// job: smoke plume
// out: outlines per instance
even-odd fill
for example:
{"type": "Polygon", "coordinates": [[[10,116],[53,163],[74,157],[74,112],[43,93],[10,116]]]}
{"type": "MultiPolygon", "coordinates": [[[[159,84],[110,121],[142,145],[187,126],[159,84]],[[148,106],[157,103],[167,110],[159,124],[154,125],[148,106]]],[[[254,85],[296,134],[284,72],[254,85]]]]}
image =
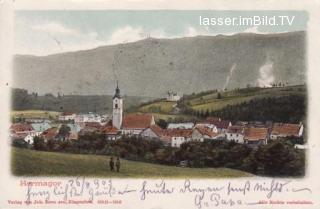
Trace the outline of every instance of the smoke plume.
{"type": "Polygon", "coordinates": [[[226,79],[226,81],[224,85],[223,90],[224,90],[228,87],[229,83],[234,71],[235,71],[237,65],[236,64],[235,62],[230,69],[229,72],[229,73],[226,79]]]}
{"type": "Polygon", "coordinates": [[[272,83],[274,82],[275,78],[273,72],[273,62],[272,62],[269,60],[267,60],[265,64],[260,67],[259,72],[259,78],[257,79],[257,83],[259,87],[272,87],[272,83]]]}

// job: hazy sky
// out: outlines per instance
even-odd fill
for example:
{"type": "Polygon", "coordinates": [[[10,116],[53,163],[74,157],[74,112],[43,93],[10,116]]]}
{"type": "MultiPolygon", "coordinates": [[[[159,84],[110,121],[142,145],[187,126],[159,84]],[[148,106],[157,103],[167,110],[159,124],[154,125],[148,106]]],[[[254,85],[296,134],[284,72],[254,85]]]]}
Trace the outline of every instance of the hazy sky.
{"type": "Polygon", "coordinates": [[[16,11],[15,20],[15,53],[21,54],[45,55],[70,51],[89,49],[104,45],[111,45],[119,43],[131,42],[143,39],[147,37],[162,38],[169,38],[190,37],[200,35],[214,35],[221,34],[230,35],[241,32],[266,33],[274,33],[306,30],[307,24],[307,13],[300,11],[263,11],[259,12],[221,11],[179,11],[175,10],[149,11],[133,11],[117,10],[95,11],[76,11],[67,10],[63,11],[16,11]],[[263,16],[282,15],[295,16],[292,26],[204,26],[199,25],[199,16],[212,18],[227,17],[252,16],[255,15],[263,16]]]}

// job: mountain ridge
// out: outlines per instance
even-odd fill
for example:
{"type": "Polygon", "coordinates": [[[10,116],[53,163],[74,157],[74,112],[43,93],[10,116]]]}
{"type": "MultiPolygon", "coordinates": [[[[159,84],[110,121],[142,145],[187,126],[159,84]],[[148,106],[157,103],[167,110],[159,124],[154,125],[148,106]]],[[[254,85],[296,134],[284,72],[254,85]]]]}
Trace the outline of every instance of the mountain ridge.
{"type": "Polygon", "coordinates": [[[124,95],[139,96],[164,97],[168,90],[173,90],[183,94],[188,94],[213,89],[223,89],[228,79],[227,88],[236,88],[248,85],[257,85],[257,81],[261,76],[261,67],[268,61],[272,62],[271,77],[272,82],[286,82],[290,84],[303,84],[305,80],[305,31],[276,34],[257,34],[251,33],[237,34],[230,36],[208,36],[186,37],[175,39],[159,39],[151,38],[129,43],[115,45],[101,46],[93,49],[42,56],[14,55],[13,82],[13,88],[22,88],[42,94],[46,93],[81,94],[113,95],[115,84],[115,80],[119,80],[121,90],[124,95]],[[230,72],[233,65],[237,65],[234,72],[230,72]]]}

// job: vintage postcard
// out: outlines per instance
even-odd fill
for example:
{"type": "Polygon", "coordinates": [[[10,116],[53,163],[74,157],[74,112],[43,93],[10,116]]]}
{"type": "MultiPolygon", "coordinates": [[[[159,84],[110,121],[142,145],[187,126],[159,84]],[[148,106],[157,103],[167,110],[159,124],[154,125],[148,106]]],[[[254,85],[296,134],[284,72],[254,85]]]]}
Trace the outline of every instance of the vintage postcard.
{"type": "Polygon", "coordinates": [[[293,6],[290,1],[275,2],[231,1],[155,1],[133,0],[120,2],[112,1],[85,1],[75,0],[61,1],[1,0],[0,4],[1,52],[1,143],[0,208],[146,208],[150,209],[175,208],[192,208],[196,209],[219,208],[320,208],[319,161],[320,157],[318,133],[320,98],[319,94],[320,62],[318,51],[320,30],[319,3],[299,1],[293,6]]]}

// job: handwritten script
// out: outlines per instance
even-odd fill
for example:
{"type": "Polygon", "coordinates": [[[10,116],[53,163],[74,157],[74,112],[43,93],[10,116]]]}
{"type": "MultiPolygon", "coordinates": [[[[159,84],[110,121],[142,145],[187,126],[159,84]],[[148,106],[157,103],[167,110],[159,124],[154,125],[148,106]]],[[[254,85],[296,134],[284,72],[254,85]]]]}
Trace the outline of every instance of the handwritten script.
{"type": "Polygon", "coordinates": [[[92,203],[95,201],[101,201],[106,198],[116,198],[120,199],[126,196],[144,201],[148,199],[158,198],[160,196],[185,195],[192,198],[190,200],[194,207],[200,209],[210,207],[229,206],[250,205],[259,204],[259,202],[252,201],[252,194],[258,194],[266,199],[270,199],[280,194],[297,193],[312,193],[311,189],[306,187],[301,187],[295,186],[293,181],[287,180],[277,180],[273,179],[263,181],[259,180],[233,181],[221,181],[209,184],[205,182],[197,181],[193,181],[188,179],[176,182],[163,180],[138,180],[139,183],[129,184],[125,184],[121,181],[109,179],[87,179],[84,177],[76,177],[48,187],[39,187],[33,184],[26,184],[26,194],[25,204],[31,204],[35,201],[43,201],[48,202],[56,200],[72,203],[75,199],[79,199],[92,203]]]}

